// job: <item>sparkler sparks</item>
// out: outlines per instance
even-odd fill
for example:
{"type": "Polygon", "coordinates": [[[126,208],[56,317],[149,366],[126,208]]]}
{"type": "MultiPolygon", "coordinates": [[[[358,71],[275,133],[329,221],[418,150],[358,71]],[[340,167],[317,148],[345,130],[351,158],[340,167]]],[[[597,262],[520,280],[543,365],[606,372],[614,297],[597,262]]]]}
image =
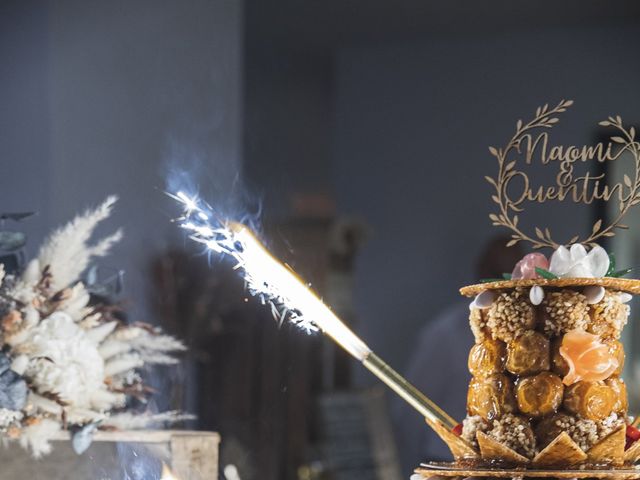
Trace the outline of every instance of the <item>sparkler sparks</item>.
{"type": "Polygon", "coordinates": [[[190,232],[190,238],[203,244],[211,251],[230,255],[236,262],[235,268],[241,271],[251,294],[257,296],[265,304],[271,305],[272,312],[281,320],[288,319],[307,331],[321,330],[335,340],[352,355],[362,361],[372,351],[309,289],[300,278],[271,255],[249,229],[240,223],[228,222],[218,218],[209,206],[180,192],[173,197],[184,205],[184,212],[179,220],[181,227],[190,232]]]}
{"type": "Polygon", "coordinates": [[[331,338],[409,403],[430,421],[452,428],[456,425],[455,421],[384,362],[357,336],[315,295],[295,273],[273,257],[249,229],[242,224],[221,218],[211,207],[204,202],[181,192],[169,195],[183,205],[183,214],[177,221],[189,234],[190,238],[205,245],[208,250],[231,257],[236,261],[235,268],[241,272],[251,294],[261,299],[262,303],[270,305],[273,313],[281,320],[288,319],[308,331],[320,330],[331,338]]]}

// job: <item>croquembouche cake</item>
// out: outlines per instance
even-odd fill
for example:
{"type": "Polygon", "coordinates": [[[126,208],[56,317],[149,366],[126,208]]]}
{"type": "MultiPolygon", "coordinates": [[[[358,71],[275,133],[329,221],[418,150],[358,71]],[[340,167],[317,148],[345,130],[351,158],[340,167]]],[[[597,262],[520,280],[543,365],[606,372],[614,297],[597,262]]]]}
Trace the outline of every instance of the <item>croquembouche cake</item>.
{"type": "Polygon", "coordinates": [[[469,319],[475,342],[468,355],[469,382],[466,417],[453,429],[427,419],[429,424],[448,445],[455,459],[453,463],[428,462],[416,470],[418,476],[591,478],[640,479],[640,432],[630,411],[626,385],[622,375],[626,355],[620,338],[629,318],[632,296],[640,293],[640,280],[623,278],[630,270],[617,270],[614,256],[599,245],[621,229],[629,228],[620,221],[632,206],[640,204],[640,147],[634,127],[625,127],[620,116],[610,116],[598,125],[612,131],[608,142],[584,146],[551,146],[549,131],[573,102],[562,100],[555,107],[539,106],[532,121],[517,120],[515,133],[502,148],[488,148],[499,163],[496,177],[485,177],[493,188],[492,199],[497,209],[489,215],[493,225],[511,230],[509,245],[530,243],[533,251],[520,260],[503,278],[487,280],[461,289],[461,293],[471,299],[469,319]],[[525,207],[532,202],[545,208],[548,201],[558,203],[566,199],[587,205],[600,200],[609,214],[596,221],[586,236],[576,236],[567,242],[555,242],[549,227],[524,227],[525,207]],[[626,173],[619,171],[621,182],[588,171],[589,165],[619,161],[626,173]],[[531,176],[536,168],[556,168],[555,185],[534,187],[531,176]]]}
{"type": "Polygon", "coordinates": [[[620,338],[631,311],[628,304],[637,288],[637,281],[609,277],[614,267],[606,251],[597,245],[588,250],[578,243],[568,248],[560,246],[548,259],[541,253],[528,254],[516,265],[510,280],[468,287],[462,290],[463,294],[474,297],[470,307],[470,325],[476,341],[469,354],[468,363],[471,378],[467,399],[468,414],[456,433],[471,447],[466,457],[523,465],[546,466],[565,466],[582,464],[621,465],[640,459],[640,432],[633,427],[628,412],[627,388],[621,376],[626,356],[620,338]]]}

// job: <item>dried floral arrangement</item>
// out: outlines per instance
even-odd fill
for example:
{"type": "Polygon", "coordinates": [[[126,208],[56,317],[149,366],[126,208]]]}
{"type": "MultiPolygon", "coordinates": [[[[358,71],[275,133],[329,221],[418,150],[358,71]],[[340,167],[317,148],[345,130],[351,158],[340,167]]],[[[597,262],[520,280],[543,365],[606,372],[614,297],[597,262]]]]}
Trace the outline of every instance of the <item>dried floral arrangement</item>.
{"type": "Polygon", "coordinates": [[[149,364],[176,364],[174,353],[184,350],[184,344],[155,327],[140,323],[126,324],[114,316],[112,307],[99,302],[92,302],[89,292],[80,279],[93,257],[105,256],[122,235],[120,230],[94,243],[89,242],[96,226],[109,216],[117,197],[110,197],[97,208],[88,210],[51,234],[42,245],[36,258],[32,259],[23,271],[16,274],[6,274],[0,263],[0,436],[6,439],[15,439],[36,458],[51,451],[50,441],[66,430],[73,432],[73,447],[79,454],[90,445],[93,431],[98,429],[143,428],[155,423],[180,420],[186,417],[178,412],[169,412],[155,415],[147,412],[135,413],[126,409],[132,398],[144,400],[149,390],[143,383],[139,370],[149,364]]]}

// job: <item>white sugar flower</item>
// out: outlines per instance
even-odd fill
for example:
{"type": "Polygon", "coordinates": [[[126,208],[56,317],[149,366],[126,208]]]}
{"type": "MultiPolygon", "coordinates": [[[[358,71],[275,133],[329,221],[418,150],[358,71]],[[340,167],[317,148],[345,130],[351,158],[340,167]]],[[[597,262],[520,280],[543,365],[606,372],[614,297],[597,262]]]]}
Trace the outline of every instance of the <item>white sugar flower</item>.
{"type": "Polygon", "coordinates": [[[549,271],[559,277],[580,278],[585,278],[604,277],[608,271],[610,262],[607,252],[601,246],[594,246],[588,253],[584,246],[580,244],[574,244],[568,249],[562,245],[552,254],[550,262],[549,271]]]}

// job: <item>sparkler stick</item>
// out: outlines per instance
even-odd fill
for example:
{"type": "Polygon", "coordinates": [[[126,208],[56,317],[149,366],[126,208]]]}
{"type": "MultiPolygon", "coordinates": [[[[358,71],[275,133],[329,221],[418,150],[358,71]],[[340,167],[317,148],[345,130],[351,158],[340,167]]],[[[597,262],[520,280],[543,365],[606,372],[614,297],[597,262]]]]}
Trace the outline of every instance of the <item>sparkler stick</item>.
{"type": "Polygon", "coordinates": [[[179,192],[171,196],[183,204],[185,210],[179,220],[181,227],[189,231],[192,239],[203,244],[211,251],[230,255],[237,262],[235,268],[242,271],[250,293],[260,298],[263,303],[271,305],[274,314],[282,318],[286,318],[308,331],[320,330],[331,338],[420,413],[431,423],[440,423],[451,430],[458,423],[381,359],[316,296],[295,273],[271,255],[249,228],[239,223],[225,221],[216,217],[212,209],[204,203],[179,192]]]}

